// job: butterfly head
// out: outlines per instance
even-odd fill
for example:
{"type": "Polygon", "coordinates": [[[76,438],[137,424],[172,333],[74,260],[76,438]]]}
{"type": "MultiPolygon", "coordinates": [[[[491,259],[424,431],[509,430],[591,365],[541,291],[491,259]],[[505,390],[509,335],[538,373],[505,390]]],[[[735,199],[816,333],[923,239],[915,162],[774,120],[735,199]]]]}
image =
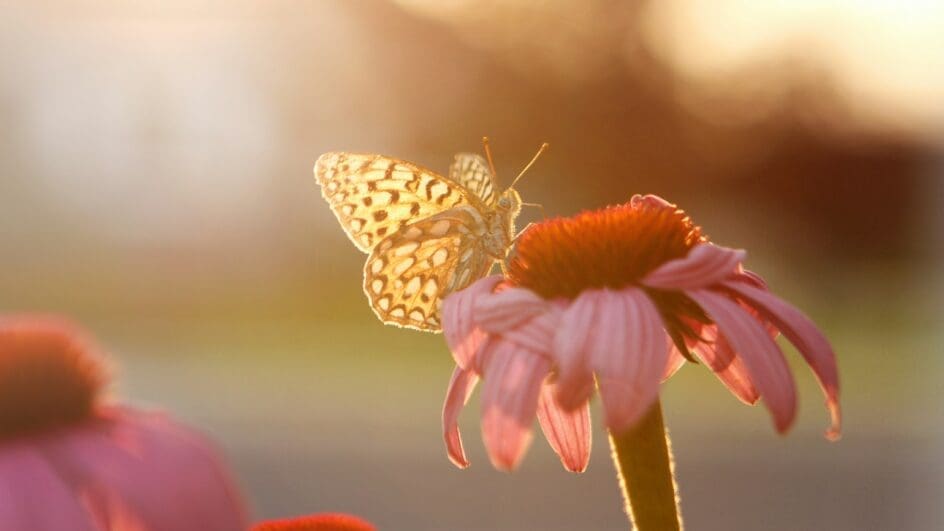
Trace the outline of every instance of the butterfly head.
{"type": "Polygon", "coordinates": [[[522,201],[517,191],[512,188],[508,188],[499,198],[497,204],[498,209],[509,214],[514,217],[520,212],[522,205],[522,201]]]}

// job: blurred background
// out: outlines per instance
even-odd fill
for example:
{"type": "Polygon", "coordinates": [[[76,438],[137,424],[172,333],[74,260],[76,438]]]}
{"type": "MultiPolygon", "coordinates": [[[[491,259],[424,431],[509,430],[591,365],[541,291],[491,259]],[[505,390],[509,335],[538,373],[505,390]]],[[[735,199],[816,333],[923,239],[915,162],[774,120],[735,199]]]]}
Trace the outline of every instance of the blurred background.
{"type": "Polygon", "coordinates": [[[447,461],[441,440],[439,411],[453,364],[441,337],[381,326],[360,290],[363,256],[350,244],[327,207],[310,172],[317,155],[328,150],[379,152],[445,171],[457,151],[479,151],[481,135],[490,135],[500,178],[514,175],[544,140],[552,146],[518,188],[526,200],[543,203],[550,216],[626,201],[633,193],[657,193],[684,207],[717,243],[750,249],[748,265],[823,326],[839,354],[845,415],[844,438],[833,445],[821,437],[828,420],[811,373],[795,362],[802,400],[798,423],[787,437],[777,437],[764,410],[739,404],[703,367],[689,365],[664,386],[663,398],[675,448],[684,515],[690,529],[936,529],[944,527],[941,392],[944,290],[944,5],[939,2],[686,0],[648,1],[433,1],[117,2],[4,2],[0,16],[0,309],[65,312],[87,324],[118,359],[120,396],[169,410],[215,436],[235,467],[259,518],[331,510],[352,511],[392,530],[518,530],[623,529],[625,525],[604,432],[595,425],[594,456],[585,475],[567,474],[539,436],[520,472],[494,472],[481,449],[476,396],[461,419],[472,467],[461,472],[447,461]]]}

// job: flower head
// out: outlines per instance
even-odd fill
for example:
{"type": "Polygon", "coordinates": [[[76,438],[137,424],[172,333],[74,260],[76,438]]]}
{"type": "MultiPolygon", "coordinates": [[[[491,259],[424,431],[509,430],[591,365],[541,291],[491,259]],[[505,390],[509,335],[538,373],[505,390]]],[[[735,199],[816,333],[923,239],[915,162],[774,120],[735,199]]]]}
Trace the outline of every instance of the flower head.
{"type": "Polygon", "coordinates": [[[27,318],[0,318],[0,393],[0,438],[8,438],[16,435],[48,429],[82,420],[92,414],[107,378],[104,362],[96,355],[89,338],[68,321],[52,317],[25,319],[27,318]]]}
{"type": "Polygon", "coordinates": [[[832,419],[829,438],[839,435],[838,375],[833,350],[814,324],[797,309],[770,293],[760,277],[742,268],[746,252],[713,245],[683,211],[657,196],[634,196],[630,203],[533,225],[519,240],[505,277],[491,275],[448,297],[443,304],[443,332],[457,364],[444,406],[444,434],[450,459],[462,466],[467,465],[455,419],[478,378],[485,380],[482,396],[482,430],[490,458],[499,469],[514,469],[529,446],[531,421],[537,415],[547,438],[569,470],[583,470],[589,454],[588,402],[596,389],[601,397],[607,428],[616,433],[630,428],[658,397],[659,385],[688,359],[702,361],[741,400],[752,405],[762,398],[779,432],[786,432],[796,416],[795,383],[775,339],[780,332],[794,344],[812,368],[823,389],[832,419]]]}
{"type": "Polygon", "coordinates": [[[340,513],[321,513],[307,516],[264,521],[253,526],[252,531],[375,531],[376,527],[361,518],[351,515],[340,513]]]}
{"type": "Polygon", "coordinates": [[[0,317],[0,492],[0,529],[58,530],[63,529],[103,530],[116,529],[233,530],[246,529],[244,507],[236,489],[212,446],[197,434],[162,415],[106,403],[101,392],[107,381],[103,358],[80,328],[61,318],[31,316],[0,317]]]}

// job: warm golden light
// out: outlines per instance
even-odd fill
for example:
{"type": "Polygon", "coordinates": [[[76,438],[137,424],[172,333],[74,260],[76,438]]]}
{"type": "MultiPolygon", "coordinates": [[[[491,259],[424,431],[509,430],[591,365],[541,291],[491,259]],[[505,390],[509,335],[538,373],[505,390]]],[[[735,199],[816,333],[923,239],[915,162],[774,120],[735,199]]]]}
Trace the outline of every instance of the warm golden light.
{"type": "Polygon", "coordinates": [[[937,130],[944,115],[944,3],[930,1],[850,0],[827,2],[804,0],[788,2],[737,0],[671,0],[649,3],[645,13],[645,33],[655,53],[674,67],[685,80],[703,84],[714,93],[723,90],[743,98],[760,91],[768,94],[784,90],[783,84],[806,80],[817,80],[832,86],[861,119],[912,129],[937,130]]]}

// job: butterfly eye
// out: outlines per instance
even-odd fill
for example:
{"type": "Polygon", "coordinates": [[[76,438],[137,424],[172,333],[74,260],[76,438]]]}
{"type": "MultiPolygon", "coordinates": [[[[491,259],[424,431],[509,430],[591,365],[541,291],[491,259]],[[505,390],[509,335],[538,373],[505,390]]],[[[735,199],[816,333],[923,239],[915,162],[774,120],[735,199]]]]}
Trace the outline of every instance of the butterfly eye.
{"type": "Polygon", "coordinates": [[[510,208],[511,204],[509,199],[507,197],[503,197],[499,199],[498,204],[501,208],[510,208]]]}

